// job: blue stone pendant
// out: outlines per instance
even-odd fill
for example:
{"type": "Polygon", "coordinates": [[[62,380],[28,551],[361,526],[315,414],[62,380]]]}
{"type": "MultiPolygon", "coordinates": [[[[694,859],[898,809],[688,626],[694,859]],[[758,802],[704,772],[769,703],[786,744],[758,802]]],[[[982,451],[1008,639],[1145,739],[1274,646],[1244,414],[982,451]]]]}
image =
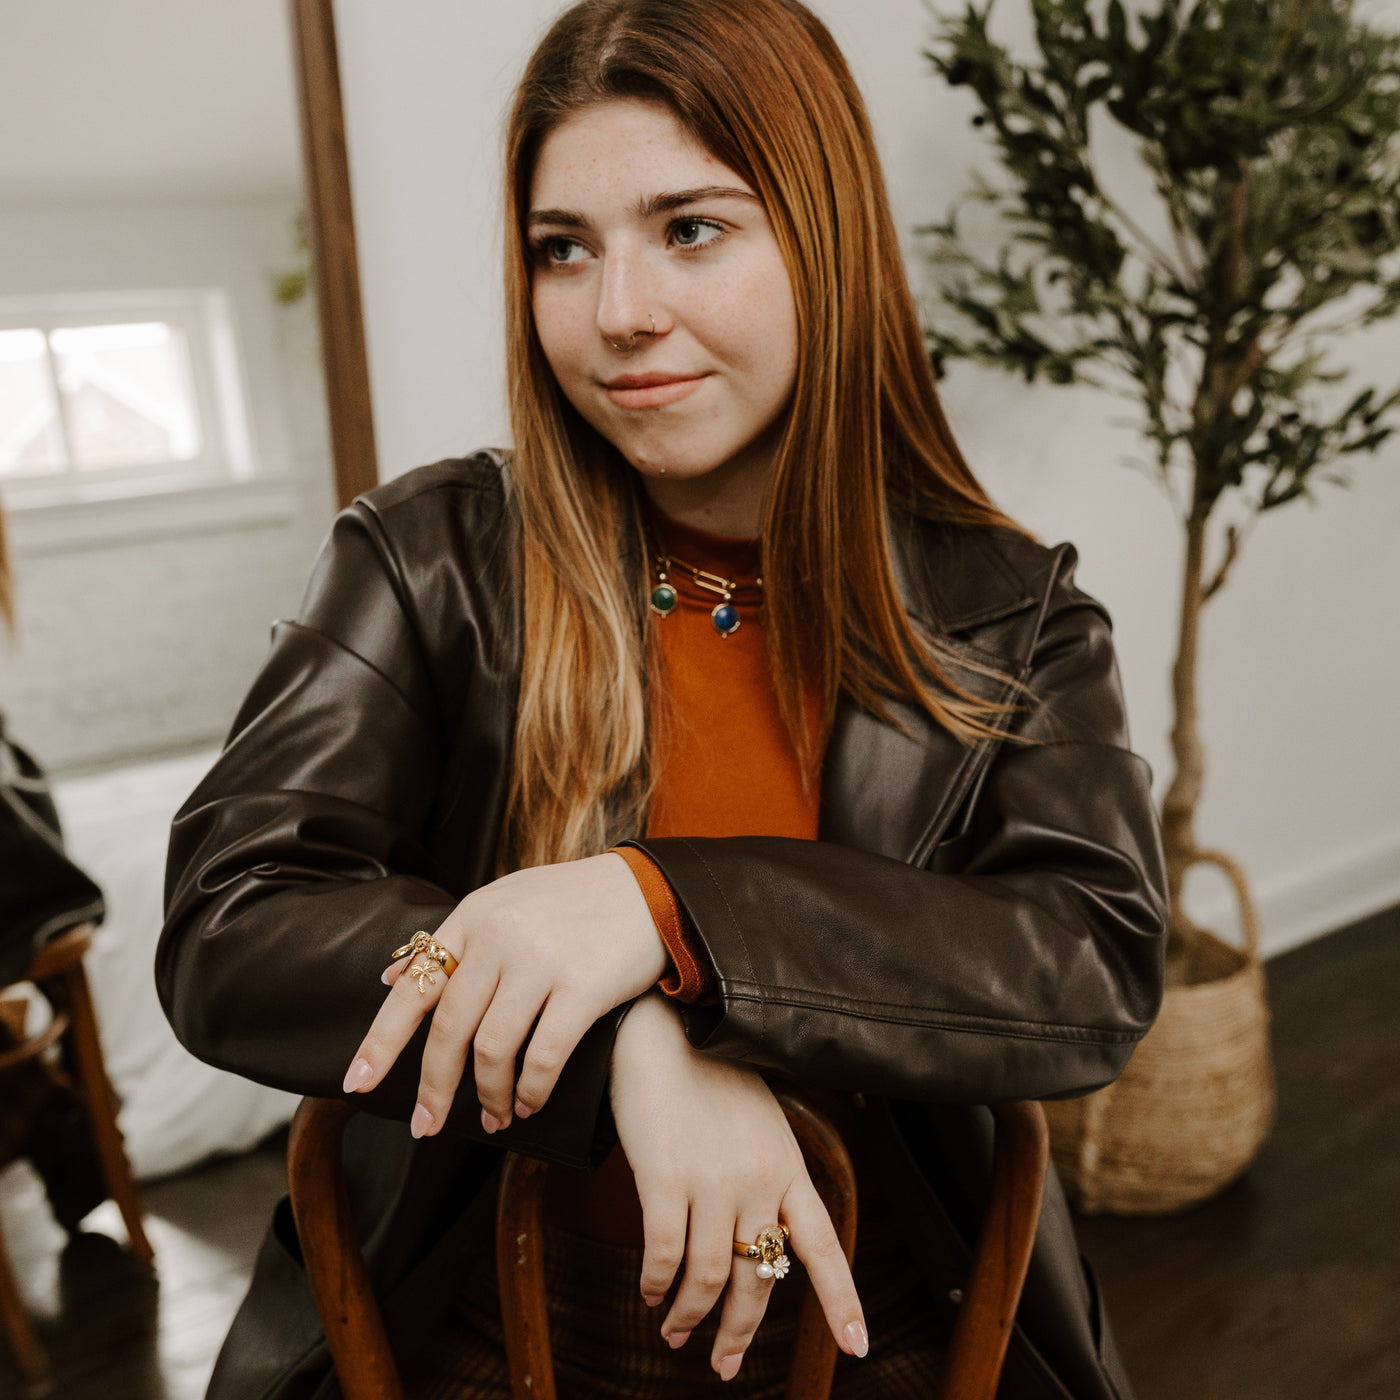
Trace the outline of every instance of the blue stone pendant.
{"type": "Polygon", "coordinates": [[[736,608],[727,600],[716,605],[711,613],[712,624],[721,637],[728,637],[738,630],[740,623],[740,618],[736,608]]]}

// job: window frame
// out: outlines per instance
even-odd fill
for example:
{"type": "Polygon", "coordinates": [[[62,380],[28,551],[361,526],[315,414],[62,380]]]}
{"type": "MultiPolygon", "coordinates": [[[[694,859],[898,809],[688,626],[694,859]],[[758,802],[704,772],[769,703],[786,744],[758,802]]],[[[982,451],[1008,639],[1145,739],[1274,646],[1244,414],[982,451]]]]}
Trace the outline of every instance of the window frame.
{"type": "Polygon", "coordinates": [[[185,337],[196,409],[200,420],[202,451],[195,460],[85,469],[69,465],[63,471],[0,476],[0,494],[6,510],[17,516],[31,509],[86,505],[104,501],[221,487],[253,480],[254,466],[248,404],[237,345],[232,298],[223,287],[196,287],[153,290],[49,294],[0,298],[0,330],[35,329],[45,334],[67,327],[159,321],[175,326],[185,337]]]}

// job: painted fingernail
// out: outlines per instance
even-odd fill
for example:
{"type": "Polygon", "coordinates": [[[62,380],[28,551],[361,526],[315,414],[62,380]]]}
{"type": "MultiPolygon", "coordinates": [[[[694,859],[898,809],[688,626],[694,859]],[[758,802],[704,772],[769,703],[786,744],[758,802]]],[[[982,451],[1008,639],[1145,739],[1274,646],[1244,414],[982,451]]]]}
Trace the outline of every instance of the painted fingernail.
{"type": "Polygon", "coordinates": [[[664,1298],[664,1294],[655,1294],[651,1295],[643,1295],[645,1304],[650,1308],[654,1308],[660,1304],[664,1298]]]}
{"type": "Polygon", "coordinates": [[[685,1331],[672,1333],[667,1339],[668,1345],[673,1349],[677,1349],[684,1345],[689,1338],[691,1334],[689,1330],[685,1331]]]}
{"type": "Polygon", "coordinates": [[[416,1139],[422,1138],[435,1124],[435,1116],[419,1103],[415,1108],[410,1124],[411,1135],[416,1139]]]}
{"type": "Polygon", "coordinates": [[[374,1071],[368,1061],[361,1057],[357,1057],[351,1064],[346,1074],[343,1085],[343,1089],[345,1093],[357,1092],[367,1086],[374,1077],[374,1071]]]}
{"type": "Polygon", "coordinates": [[[500,1120],[483,1108],[481,1116],[482,1125],[485,1131],[489,1134],[494,1133],[499,1130],[502,1125],[500,1120]]]}
{"type": "Polygon", "coordinates": [[[521,1119],[528,1118],[533,1111],[532,1109],[522,1103],[520,1100],[516,1099],[514,1106],[514,1112],[516,1117],[521,1119]]]}
{"type": "Polygon", "coordinates": [[[739,1371],[743,1358],[742,1353],[725,1356],[721,1359],[718,1370],[719,1375],[722,1381],[731,1381],[739,1371]]]}
{"type": "Polygon", "coordinates": [[[858,1357],[866,1357],[869,1345],[867,1333],[863,1324],[859,1322],[851,1322],[844,1329],[843,1336],[850,1353],[858,1357]]]}
{"type": "Polygon", "coordinates": [[[392,964],[381,973],[381,982],[385,985],[391,985],[391,978],[390,974],[392,969],[392,964]]]}

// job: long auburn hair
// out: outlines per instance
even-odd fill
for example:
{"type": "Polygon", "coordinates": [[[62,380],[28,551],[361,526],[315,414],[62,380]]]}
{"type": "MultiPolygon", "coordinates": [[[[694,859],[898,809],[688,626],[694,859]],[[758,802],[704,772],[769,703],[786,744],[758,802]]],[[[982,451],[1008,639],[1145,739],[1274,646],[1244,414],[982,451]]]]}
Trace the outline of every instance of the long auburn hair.
{"type": "Polygon", "coordinates": [[[522,523],[523,661],[511,787],[498,861],[500,870],[579,858],[637,831],[655,784],[647,699],[661,700],[658,650],[645,612],[645,503],[636,472],[566,402],[546,361],[533,321],[526,227],[535,162],[548,133],[584,108],[620,98],[663,103],[703,146],[752,185],[767,210],[791,280],[798,322],[799,364],[761,527],[768,652],[780,711],[808,784],[814,782],[842,688],[858,705],[893,723],[885,697],[909,699],[968,744],[1000,733],[1008,707],[978,698],[949,679],[947,648],[911,625],[893,575],[886,521],[887,499],[929,520],[1020,529],[991,503],[965,463],[943,415],[903,267],[867,113],[843,57],[823,23],[795,0],[581,0],[555,21],[528,63],[510,113],[506,144],[507,363],[515,449],[510,473],[522,523]],[[804,676],[820,700],[816,741],[804,720],[804,676]]]}
{"type": "Polygon", "coordinates": [[[15,624],[13,583],[10,568],[4,514],[0,509],[0,625],[6,630],[13,634],[15,624]]]}

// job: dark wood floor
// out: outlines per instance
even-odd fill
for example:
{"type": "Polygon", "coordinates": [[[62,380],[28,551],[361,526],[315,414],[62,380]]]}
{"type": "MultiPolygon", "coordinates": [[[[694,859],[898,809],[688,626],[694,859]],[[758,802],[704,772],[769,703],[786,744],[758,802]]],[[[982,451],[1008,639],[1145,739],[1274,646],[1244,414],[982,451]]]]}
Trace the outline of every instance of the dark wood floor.
{"type": "Polygon", "coordinates": [[[1400,1396],[1400,910],[1392,910],[1268,963],[1280,1112],[1274,1133],[1248,1175],[1211,1202],[1174,1218],[1132,1220],[1103,1218],[1080,1222],[1081,1243],[1101,1276],[1127,1364],[1142,1400],[1392,1400],[1400,1396]]]}
{"type": "MultiPolygon", "coordinates": [[[[48,1211],[42,1187],[26,1163],[16,1163],[0,1175],[0,1205],[12,1261],[56,1375],[55,1400],[199,1400],[203,1395],[218,1347],[241,1298],[272,1206],[285,1190],[285,1134],[254,1152],[143,1188],[147,1230],[157,1258],[154,1274],[116,1243],[126,1237],[114,1204],[106,1203],[84,1220],[85,1231],[69,1242],[48,1211]]],[[[24,1394],[8,1356],[0,1353],[0,1398],[24,1394]]]]}
{"type": "MultiPolygon", "coordinates": [[[[1269,965],[1281,1107],[1275,1134],[1248,1176],[1214,1201],[1178,1217],[1153,1220],[1083,1220],[1082,1241],[1104,1284],[1127,1363],[1143,1400],[1398,1400],[1400,1385],[1400,909],[1273,960],[1269,965]]],[[[270,1207],[283,1190],[283,1144],[279,1139],[253,1154],[150,1187],[144,1193],[159,1270],[153,1278],[116,1245],[122,1227],[110,1203],[88,1218],[88,1231],[69,1246],[49,1216],[37,1181],[23,1164],[0,1174],[0,1207],[14,1262],[43,1339],[54,1359],[60,1400],[197,1400],[242,1290],[270,1207]]],[[[0,1398],[21,1394],[9,1357],[0,1353],[0,1398]]]]}

